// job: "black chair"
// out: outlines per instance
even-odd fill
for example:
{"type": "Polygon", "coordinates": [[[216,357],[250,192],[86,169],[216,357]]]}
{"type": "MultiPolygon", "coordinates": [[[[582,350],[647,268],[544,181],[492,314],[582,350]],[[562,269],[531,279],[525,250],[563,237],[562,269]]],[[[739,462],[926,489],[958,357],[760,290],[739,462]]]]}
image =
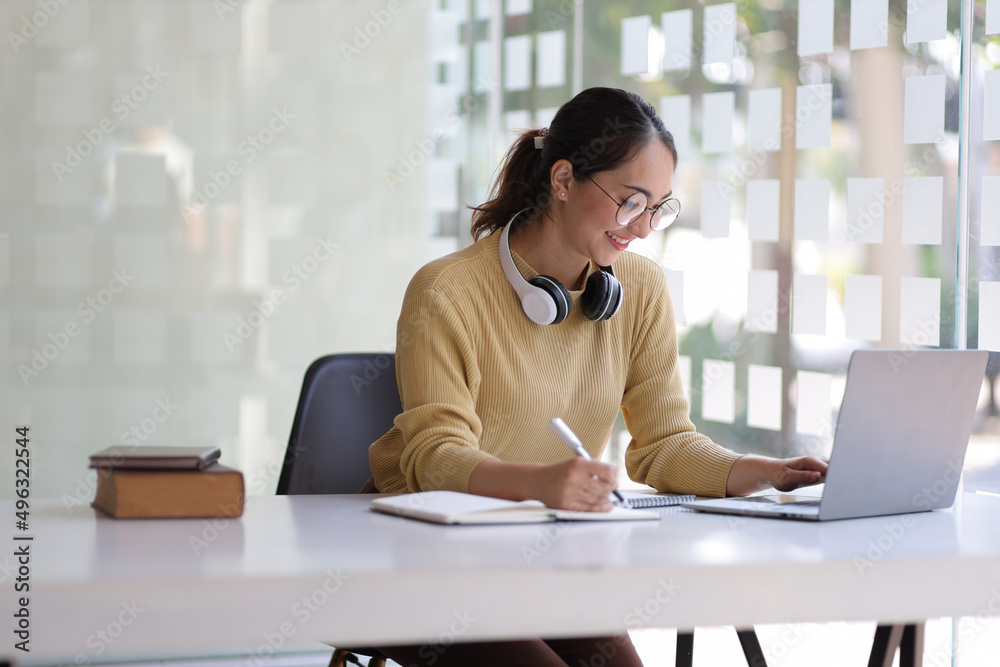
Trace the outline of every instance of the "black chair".
{"type": "MultiPolygon", "coordinates": [[[[353,353],[328,355],[315,360],[306,371],[277,488],[277,495],[324,494],[356,494],[371,476],[367,448],[392,427],[394,418],[402,411],[396,383],[394,355],[389,353],[353,353]]],[[[353,654],[371,657],[369,667],[384,667],[386,658],[373,648],[335,649],[329,667],[343,667],[348,661],[360,664],[353,654]]]]}

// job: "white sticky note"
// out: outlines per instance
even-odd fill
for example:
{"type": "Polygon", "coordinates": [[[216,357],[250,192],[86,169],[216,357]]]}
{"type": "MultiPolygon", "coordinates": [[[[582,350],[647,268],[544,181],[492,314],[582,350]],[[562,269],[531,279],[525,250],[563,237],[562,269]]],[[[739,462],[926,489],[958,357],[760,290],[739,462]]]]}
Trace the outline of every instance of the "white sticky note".
{"type": "Polygon", "coordinates": [[[747,416],[747,425],[751,427],[780,431],[782,426],[782,369],[778,367],[748,364],[747,416]]]}
{"type": "Polygon", "coordinates": [[[888,0],[851,0],[850,17],[850,46],[851,50],[883,47],[887,45],[888,11],[888,0]]]}
{"type": "Polygon", "coordinates": [[[798,0],[798,55],[803,56],[828,53],[833,51],[834,0],[798,0]]]}
{"type": "Polygon", "coordinates": [[[529,14],[532,12],[532,7],[533,3],[532,0],[506,0],[506,16],[516,15],[529,14]]]}
{"type": "Polygon", "coordinates": [[[530,35],[520,35],[504,39],[504,87],[506,91],[527,90],[530,86],[530,61],[531,39],[530,35]]]}
{"type": "Polygon", "coordinates": [[[730,63],[735,55],[736,21],[737,11],[735,2],[705,7],[704,15],[703,50],[703,64],[730,63]]]}
{"type": "Polygon", "coordinates": [[[802,434],[822,436],[832,433],[832,378],[830,374],[807,371],[798,371],[797,377],[796,432],[802,434]]]}
{"type": "Polygon", "coordinates": [[[906,77],[905,81],[904,124],[904,144],[922,143],[936,143],[942,141],[944,137],[946,78],[942,75],[906,77]]]}
{"type": "Polygon", "coordinates": [[[640,75],[649,73],[649,39],[651,24],[651,17],[647,15],[625,18],[621,21],[621,75],[640,75]]]}
{"type": "Polygon", "coordinates": [[[982,281],[979,286],[978,349],[994,351],[1000,351],[1000,282],[982,281]]]}
{"type": "Polygon", "coordinates": [[[702,392],[702,418],[706,420],[725,423],[733,423],[735,411],[735,363],[726,361],[705,359],[703,363],[702,392]]]}
{"type": "Polygon", "coordinates": [[[492,58],[492,51],[488,40],[474,42],[473,47],[473,87],[475,93],[480,94],[490,92],[491,83],[494,79],[491,74],[492,58]]]}
{"type": "Polygon", "coordinates": [[[947,18],[948,0],[921,0],[907,2],[907,19],[905,41],[909,44],[944,39],[947,35],[947,18]]]}
{"type": "Polygon", "coordinates": [[[797,86],[796,105],[796,149],[806,149],[830,146],[831,136],[832,102],[832,91],[831,84],[797,86]]]}
{"type": "Polygon", "coordinates": [[[678,355],[677,361],[678,371],[681,376],[684,394],[685,398],[690,402],[691,398],[691,370],[692,366],[690,356],[682,355],[678,355]]]}
{"type": "Polygon", "coordinates": [[[747,313],[744,325],[745,330],[773,333],[777,332],[778,306],[778,272],[773,270],[750,270],[748,274],[748,292],[747,313]]]}
{"type": "Polygon", "coordinates": [[[749,150],[771,152],[780,150],[781,142],[781,88],[776,88],[750,90],[748,100],[748,120],[747,141],[749,150]]]}
{"type": "Polygon", "coordinates": [[[847,224],[845,230],[845,237],[848,242],[867,243],[882,243],[885,210],[884,179],[878,178],[847,178],[847,224]]]}
{"type": "Polygon", "coordinates": [[[687,95],[681,95],[660,98],[660,115],[666,127],[673,136],[680,161],[684,161],[692,155],[691,144],[691,98],[687,95]]]}
{"type": "Polygon", "coordinates": [[[846,337],[856,339],[875,341],[881,341],[882,301],[882,277],[875,275],[847,275],[845,281],[845,305],[846,337]]]}
{"type": "Polygon", "coordinates": [[[664,51],[663,70],[668,71],[685,70],[690,69],[692,61],[692,48],[693,12],[689,9],[662,13],[661,20],[662,34],[665,47],[664,51]]]}
{"type": "Polygon", "coordinates": [[[702,149],[704,154],[729,152],[733,150],[733,124],[735,104],[735,97],[733,92],[710,93],[703,96],[702,149]]]}
{"type": "Polygon", "coordinates": [[[900,342],[904,344],[931,346],[939,346],[940,316],[940,278],[904,277],[901,279],[900,302],[900,342]]]}
{"type": "Polygon", "coordinates": [[[682,326],[687,324],[684,308],[684,272],[680,271],[665,269],[664,272],[666,276],[669,294],[673,305],[676,326],[682,326]]]}
{"type": "Polygon", "coordinates": [[[1000,175],[989,175],[982,178],[980,216],[980,246],[1000,246],[1000,175]]]}
{"type": "Polygon", "coordinates": [[[701,205],[701,225],[702,233],[705,238],[727,238],[730,232],[731,210],[731,187],[727,181],[709,181],[703,181],[701,205]]]}
{"type": "Polygon", "coordinates": [[[779,179],[752,179],[747,181],[746,188],[746,208],[749,239],[753,241],[777,242],[779,238],[780,184],[779,179]]]}
{"type": "Polygon", "coordinates": [[[984,72],[984,100],[983,123],[983,141],[1000,140],[1000,68],[984,72]]]}
{"type": "Polygon", "coordinates": [[[909,244],[919,244],[940,245],[942,240],[943,196],[943,177],[920,177],[904,178],[902,210],[902,242],[909,244]]]}
{"type": "Polygon", "coordinates": [[[1000,0],[986,0],[986,9],[985,32],[987,35],[1000,34],[1000,0]]]}
{"type": "Polygon", "coordinates": [[[830,182],[825,179],[796,179],[795,187],[794,240],[805,240],[824,241],[829,239],[830,182]]]}
{"type": "Polygon", "coordinates": [[[566,35],[564,30],[538,33],[538,54],[536,84],[539,87],[548,87],[561,86],[565,84],[566,63],[566,35]]]}
{"type": "Polygon", "coordinates": [[[811,275],[796,273],[793,275],[792,296],[792,334],[805,334],[826,335],[827,275],[811,275]]]}

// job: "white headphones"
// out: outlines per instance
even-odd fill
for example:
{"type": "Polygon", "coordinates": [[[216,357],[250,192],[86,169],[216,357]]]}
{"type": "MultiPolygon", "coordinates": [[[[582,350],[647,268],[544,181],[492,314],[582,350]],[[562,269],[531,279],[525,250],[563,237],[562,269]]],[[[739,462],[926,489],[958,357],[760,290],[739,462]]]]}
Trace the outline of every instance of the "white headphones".
{"type": "MultiPolygon", "coordinates": [[[[499,242],[499,258],[504,274],[520,299],[523,311],[531,321],[541,325],[556,324],[566,319],[572,309],[572,299],[567,289],[557,280],[547,275],[538,275],[526,281],[514,263],[509,244],[509,233],[516,215],[503,229],[499,242]]],[[[612,318],[621,307],[623,296],[622,286],[615,276],[613,267],[608,266],[590,275],[581,300],[584,315],[595,322],[612,318]]]]}

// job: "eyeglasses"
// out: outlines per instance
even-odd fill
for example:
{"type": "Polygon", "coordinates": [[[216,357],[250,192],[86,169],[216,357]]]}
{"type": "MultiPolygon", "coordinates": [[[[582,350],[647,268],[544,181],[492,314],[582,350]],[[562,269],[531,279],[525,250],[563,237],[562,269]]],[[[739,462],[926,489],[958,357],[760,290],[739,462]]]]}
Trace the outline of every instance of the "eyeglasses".
{"type": "Polygon", "coordinates": [[[649,207],[647,198],[642,192],[636,192],[620,202],[616,199],[595,181],[588,174],[581,172],[587,178],[619,206],[616,215],[617,224],[624,227],[630,225],[647,211],[651,211],[650,220],[650,226],[653,231],[660,231],[666,228],[676,220],[680,212],[680,203],[678,199],[671,197],[655,207],[649,207]]]}

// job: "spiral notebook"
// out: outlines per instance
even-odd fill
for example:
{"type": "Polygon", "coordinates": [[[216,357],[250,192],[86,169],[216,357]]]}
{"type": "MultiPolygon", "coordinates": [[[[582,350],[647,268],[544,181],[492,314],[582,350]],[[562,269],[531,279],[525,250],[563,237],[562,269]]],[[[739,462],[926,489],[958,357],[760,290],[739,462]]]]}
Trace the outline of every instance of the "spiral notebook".
{"type": "Polygon", "coordinates": [[[622,491],[621,494],[627,502],[630,508],[637,509],[658,508],[674,506],[687,502],[693,502],[696,496],[689,494],[680,494],[672,495],[641,493],[627,492],[622,491]]]}
{"type": "Polygon", "coordinates": [[[371,510],[434,523],[455,524],[533,523],[557,521],[615,521],[660,520],[660,513],[631,508],[615,507],[610,512],[586,512],[551,509],[536,501],[517,502],[456,492],[440,490],[380,497],[371,501],[371,510]]]}

